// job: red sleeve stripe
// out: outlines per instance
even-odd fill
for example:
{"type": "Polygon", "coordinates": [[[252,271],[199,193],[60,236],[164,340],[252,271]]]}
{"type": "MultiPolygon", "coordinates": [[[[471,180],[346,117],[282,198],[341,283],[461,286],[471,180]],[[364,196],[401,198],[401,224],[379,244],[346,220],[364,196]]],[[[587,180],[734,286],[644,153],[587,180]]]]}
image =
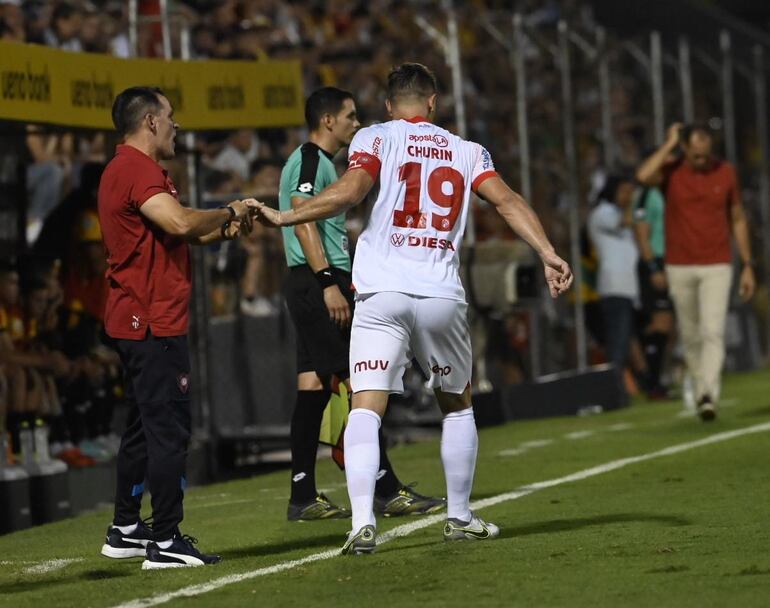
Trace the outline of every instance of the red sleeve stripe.
{"type": "Polygon", "coordinates": [[[489,178],[498,176],[497,172],[493,170],[484,172],[479,175],[473,180],[471,188],[474,193],[476,193],[481,184],[487,179],[489,178]]]}
{"type": "Polygon", "coordinates": [[[376,156],[363,152],[356,152],[351,155],[349,162],[348,170],[359,169],[363,169],[369,174],[372,179],[376,181],[379,175],[381,164],[380,160],[376,156]]]}

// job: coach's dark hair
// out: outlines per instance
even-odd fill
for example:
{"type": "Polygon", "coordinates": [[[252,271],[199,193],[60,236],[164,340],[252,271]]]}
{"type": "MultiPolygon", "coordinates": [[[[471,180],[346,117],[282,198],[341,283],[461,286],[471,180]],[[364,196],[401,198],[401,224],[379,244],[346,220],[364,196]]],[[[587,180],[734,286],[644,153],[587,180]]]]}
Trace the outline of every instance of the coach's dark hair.
{"type": "Polygon", "coordinates": [[[352,93],[335,87],[323,87],[313,92],[308,98],[305,105],[305,118],[307,126],[311,131],[319,128],[322,117],[326,114],[336,115],[341,111],[344,103],[348,99],[353,99],[352,93]]]}
{"type": "Polygon", "coordinates": [[[682,143],[689,144],[692,137],[696,133],[707,136],[712,139],[714,138],[714,131],[705,123],[691,123],[693,124],[688,124],[682,127],[680,131],[680,140],[682,143]]]}
{"type": "Polygon", "coordinates": [[[163,108],[158,96],[165,96],[162,90],[157,87],[130,87],[122,92],[116,97],[112,107],[112,121],[118,133],[123,136],[133,133],[138,127],[145,115],[149,113],[158,113],[163,108]]]}
{"type": "Polygon", "coordinates": [[[423,98],[429,97],[437,92],[437,85],[436,78],[432,71],[424,65],[419,63],[404,63],[391,71],[388,76],[387,85],[387,98],[392,101],[398,97],[410,96],[423,98]]]}

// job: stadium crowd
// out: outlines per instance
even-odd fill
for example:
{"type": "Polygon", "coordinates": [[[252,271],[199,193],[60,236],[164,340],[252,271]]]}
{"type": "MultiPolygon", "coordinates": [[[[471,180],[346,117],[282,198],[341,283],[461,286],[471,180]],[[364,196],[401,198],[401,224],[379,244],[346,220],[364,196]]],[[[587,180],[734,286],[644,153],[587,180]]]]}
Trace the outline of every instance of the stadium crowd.
{"type": "MultiPolygon", "coordinates": [[[[56,453],[77,467],[111,455],[116,447],[111,431],[112,411],[121,394],[116,355],[101,334],[104,262],[94,213],[96,184],[115,144],[114,135],[101,132],[53,130],[28,126],[23,134],[27,197],[27,238],[31,253],[18,260],[4,260],[0,273],[1,373],[0,426],[5,418],[18,447],[18,433],[40,419],[50,426],[56,453]]],[[[455,131],[450,72],[441,50],[415,22],[415,12],[442,28],[437,3],[429,0],[295,0],[181,0],[172,4],[172,56],[180,57],[180,28],[190,28],[193,59],[301,59],[306,92],[322,86],[338,86],[354,92],[362,124],[385,119],[381,100],[385,78],[393,65],[414,57],[435,70],[444,92],[435,122],[455,131]]],[[[459,4],[460,42],[465,74],[464,89],[468,119],[468,138],[488,147],[502,176],[515,185],[518,180],[519,151],[514,109],[515,89],[507,51],[493,42],[477,14],[511,9],[503,0],[477,0],[459,4]]],[[[130,56],[127,3],[113,0],[56,1],[0,0],[0,40],[48,45],[67,50],[130,56]]],[[[276,201],[280,169],[290,152],[307,137],[303,128],[204,132],[196,136],[205,204],[213,207],[241,192],[265,201],[276,201]]],[[[569,247],[565,164],[563,158],[558,68],[551,57],[530,45],[527,58],[530,137],[533,162],[533,204],[559,251],[569,247]]],[[[243,242],[223,245],[213,257],[211,302],[213,314],[276,315],[280,307],[280,286],[284,271],[279,233],[258,228],[243,242]]],[[[630,180],[646,149],[654,143],[644,78],[633,77],[639,67],[627,57],[613,55],[614,72],[621,76],[612,82],[613,154],[617,164],[612,169],[631,190],[622,194],[626,207],[638,206],[643,189],[630,180]]],[[[577,57],[574,79],[582,196],[582,221],[587,223],[591,202],[606,199],[609,168],[603,166],[598,82],[592,61],[577,57]]],[[[596,25],[588,6],[575,0],[524,0],[516,4],[530,29],[548,43],[555,42],[557,21],[565,17],[578,32],[592,33],[596,25]]],[[[512,237],[490,208],[474,206],[478,240],[504,240],[512,237]]],[[[649,381],[650,363],[629,334],[630,362],[644,388],[654,395],[665,392],[658,373],[649,381]]],[[[138,55],[151,57],[164,55],[158,22],[139,27],[138,55]]],[[[505,360],[504,350],[527,349],[526,328],[516,321],[506,324],[496,357],[505,360]]],[[[167,165],[182,194],[188,190],[183,154],[167,165]]],[[[600,300],[591,284],[592,242],[585,240],[586,292],[589,302],[600,300]]],[[[711,116],[716,102],[707,95],[697,97],[696,115],[711,116]]],[[[359,211],[347,219],[353,243],[364,222],[359,211]]],[[[138,2],[143,15],[158,15],[159,2],[138,2]]],[[[625,345],[612,344],[607,357],[620,362],[625,345]]],[[[545,308],[552,322],[573,331],[553,308],[545,308]]],[[[632,271],[639,253],[632,237],[627,257],[632,271]]],[[[564,348],[562,367],[568,367],[570,354],[564,348]]],[[[598,320],[612,314],[605,305],[598,320]]]]}

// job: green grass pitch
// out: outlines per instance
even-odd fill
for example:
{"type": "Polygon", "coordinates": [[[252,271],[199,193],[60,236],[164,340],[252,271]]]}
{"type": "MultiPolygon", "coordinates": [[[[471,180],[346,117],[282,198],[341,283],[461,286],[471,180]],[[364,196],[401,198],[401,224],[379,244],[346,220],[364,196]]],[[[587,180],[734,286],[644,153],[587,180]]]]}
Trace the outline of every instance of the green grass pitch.
{"type": "MultiPolygon", "coordinates": [[[[325,555],[295,566],[288,562],[341,548],[349,522],[288,523],[285,518],[289,474],[282,472],[188,491],[182,531],[199,537],[202,550],[221,553],[225,561],[212,567],[142,572],[140,559],[116,561],[98,554],[112,513],[108,510],[0,537],[0,605],[16,608],[142,606],[144,600],[183,590],[194,592],[190,597],[173,597],[163,606],[351,606],[368,608],[398,606],[654,606],[770,606],[770,525],[768,527],[770,428],[624,466],[611,471],[557,484],[483,509],[479,514],[502,527],[501,538],[489,542],[443,543],[438,521],[387,541],[372,556],[344,557],[325,555]],[[201,593],[202,585],[219,580],[217,588],[201,593]]],[[[770,373],[729,375],[723,390],[723,407],[716,422],[707,425],[692,417],[680,417],[680,402],[638,403],[626,410],[585,418],[563,418],[516,423],[482,431],[473,499],[491,498],[540,481],[554,480],[607,463],[770,422],[770,373]]],[[[421,493],[444,494],[437,442],[393,448],[391,456],[403,481],[418,480],[421,493]]],[[[330,461],[319,462],[318,481],[334,500],[347,503],[343,476],[330,461]]],[[[380,520],[379,534],[421,518],[380,520]]]]}

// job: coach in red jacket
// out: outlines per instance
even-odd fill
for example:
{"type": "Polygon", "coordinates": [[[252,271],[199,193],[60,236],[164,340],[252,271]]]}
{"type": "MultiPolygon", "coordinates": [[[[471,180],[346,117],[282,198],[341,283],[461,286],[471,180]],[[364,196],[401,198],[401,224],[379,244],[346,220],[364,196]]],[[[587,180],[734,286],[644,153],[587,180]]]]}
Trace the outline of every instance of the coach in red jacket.
{"type": "Polygon", "coordinates": [[[754,292],[755,282],[747,225],[735,169],[730,163],[715,158],[712,152],[714,138],[708,127],[700,125],[684,127],[678,123],[670,126],[666,142],[641,165],[637,172],[638,180],[648,186],[661,186],[665,197],[665,252],[666,274],[681,333],[687,367],[695,382],[698,413],[705,422],[716,417],[716,403],[720,390],[720,377],[724,356],[724,334],[732,276],[731,232],[735,241],[741,261],[739,289],[742,299],[748,300],[754,292]],[[682,156],[674,161],[666,160],[681,145],[682,156]]]}
{"type": "Polygon", "coordinates": [[[177,127],[169,101],[158,88],[136,87],[123,91],[115,100],[112,111],[114,125],[124,141],[103,173],[98,193],[99,216],[108,258],[107,278],[109,285],[105,315],[105,330],[116,342],[125,371],[127,394],[130,411],[117,459],[117,482],[114,518],[101,554],[113,558],[144,556],[143,569],[196,566],[218,562],[219,556],[201,554],[193,545],[193,538],[180,534],[187,448],[190,435],[190,366],[187,338],[191,289],[191,270],[189,244],[206,244],[223,238],[230,239],[250,229],[249,204],[237,200],[217,210],[193,210],[179,204],[177,189],[159,161],[173,159],[177,127]],[[151,528],[139,520],[145,477],[152,495],[153,523],[151,528]]]}

